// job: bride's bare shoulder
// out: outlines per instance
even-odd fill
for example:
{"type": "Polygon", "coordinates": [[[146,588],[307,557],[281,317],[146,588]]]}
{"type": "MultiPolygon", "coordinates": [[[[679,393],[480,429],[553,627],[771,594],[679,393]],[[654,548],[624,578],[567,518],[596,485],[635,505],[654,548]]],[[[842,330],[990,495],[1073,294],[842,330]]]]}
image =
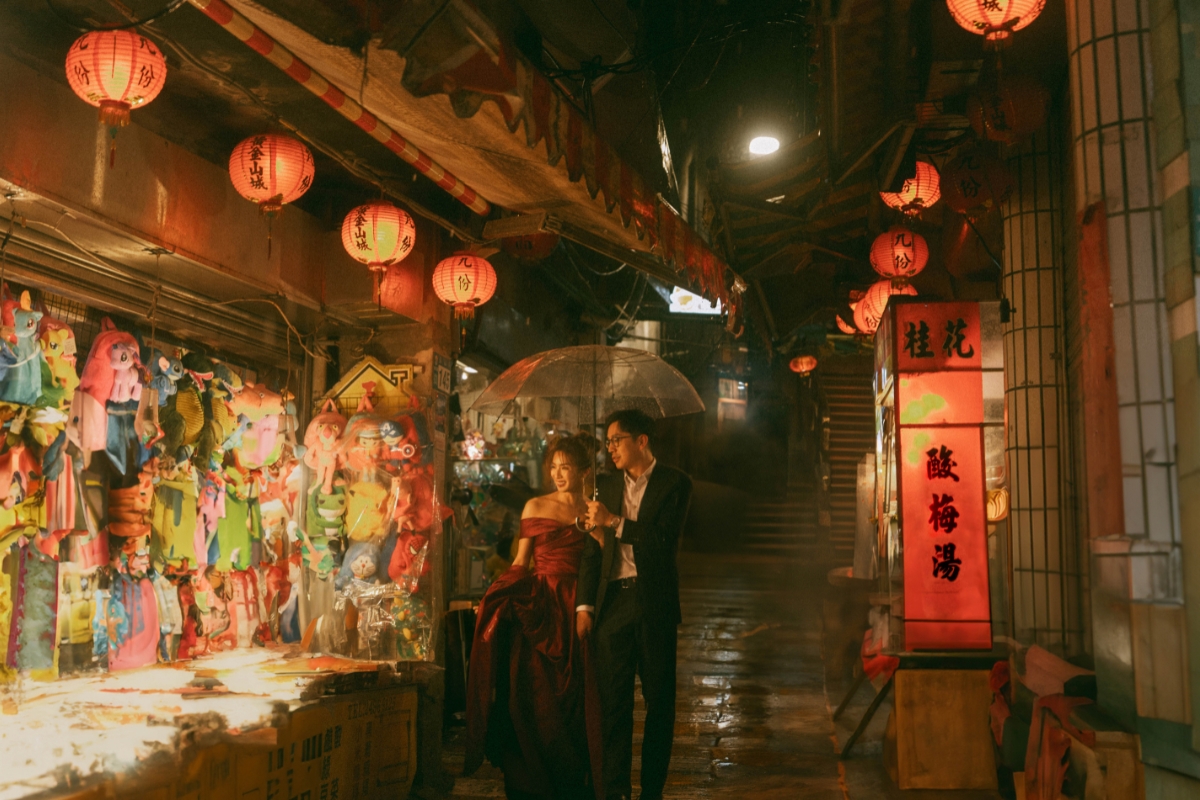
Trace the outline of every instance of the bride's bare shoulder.
{"type": "Polygon", "coordinates": [[[534,517],[545,516],[553,517],[557,516],[554,512],[556,503],[548,496],[543,495],[532,498],[525,504],[522,515],[523,519],[534,517]]]}

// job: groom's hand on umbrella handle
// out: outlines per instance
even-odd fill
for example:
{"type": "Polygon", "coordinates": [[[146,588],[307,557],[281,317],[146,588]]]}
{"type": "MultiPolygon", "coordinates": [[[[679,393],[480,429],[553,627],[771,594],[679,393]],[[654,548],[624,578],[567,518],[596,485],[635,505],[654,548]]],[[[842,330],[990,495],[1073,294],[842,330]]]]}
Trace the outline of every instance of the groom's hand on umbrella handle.
{"type": "Polygon", "coordinates": [[[603,503],[593,500],[586,503],[588,509],[587,522],[591,528],[596,529],[607,527],[612,527],[617,518],[607,510],[603,503]]]}

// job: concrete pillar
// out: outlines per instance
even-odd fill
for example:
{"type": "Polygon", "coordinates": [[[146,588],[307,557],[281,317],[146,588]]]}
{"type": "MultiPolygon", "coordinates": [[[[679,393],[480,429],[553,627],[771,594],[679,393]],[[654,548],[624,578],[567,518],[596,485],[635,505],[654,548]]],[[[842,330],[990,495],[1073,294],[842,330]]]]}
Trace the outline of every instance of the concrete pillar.
{"type": "Polygon", "coordinates": [[[1023,643],[1034,643],[1065,657],[1080,653],[1084,647],[1080,552],[1076,527],[1070,517],[1066,405],[1063,323],[1063,216],[1065,184],[1060,120],[1052,120],[1027,143],[1009,150],[1007,162],[1015,190],[1003,210],[1004,252],[1003,293],[1013,308],[1010,320],[1004,327],[1007,481],[1010,493],[1009,537],[1012,578],[1012,634],[1023,643]]]}
{"type": "Polygon", "coordinates": [[[1094,652],[1102,705],[1133,730],[1137,719],[1131,602],[1177,602],[1181,596],[1179,561],[1180,530],[1175,451],[1174,383],[1170,359],[1167,305],[1165,301],[1162,214],[1152,117],[1154,102],[1151,63],[1151,22],[1147,3],[1136,0],[1066,0],[1076,212],[1103,201],[1107,216],[1108,264],[1119,424],[1124,520],[1107,522],[1116,535],[1096,537],[1097,520],[1091,520],[1094,652]]]}

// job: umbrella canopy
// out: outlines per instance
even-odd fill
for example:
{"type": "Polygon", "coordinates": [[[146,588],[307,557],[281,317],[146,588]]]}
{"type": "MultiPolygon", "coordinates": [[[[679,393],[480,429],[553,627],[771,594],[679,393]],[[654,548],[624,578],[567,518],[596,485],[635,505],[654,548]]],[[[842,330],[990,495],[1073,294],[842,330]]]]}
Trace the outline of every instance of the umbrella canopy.
{"type": "Polygon", "coordinates": [[[615,410],[638,409],[657,419],[705,411],[704,404],[689,381],[677,370],[655,355],[639,349],[601,346],[578,346],[547,351],[522,360],[505,371],[473,403],[471,410],[492,415],[519,414],[543,421],[554,420],[571,427],[598,423],[615,410]]]}

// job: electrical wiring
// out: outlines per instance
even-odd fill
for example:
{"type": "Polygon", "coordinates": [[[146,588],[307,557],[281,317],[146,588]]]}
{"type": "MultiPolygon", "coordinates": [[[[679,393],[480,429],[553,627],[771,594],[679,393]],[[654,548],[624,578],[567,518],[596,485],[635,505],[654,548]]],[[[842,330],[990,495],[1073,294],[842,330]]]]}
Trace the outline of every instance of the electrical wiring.
{"type": "MultiPolygon", "coordinates": [[[[95,266],[111,277],[125,277],[126,273],[123,267],[117,266],[86,248],[61,229],[61,220],[69,215],[64,211],[60,211],[59,221],[52,225],[38,220],[25,219],[24,224],[40,227],[50,230],[81,253],[95,266]]],[[[224,306],[236,303],[266,303],[273,306],[280,315],[288,329],[296,336],[301,348],[311,357],[326,357],[327,353],[315,352],[304,345],[304,337],[295,326],[279,304],[270,298],[260,297],[258,298],[244,298],[208,303],[213,306],[224,306]]],[[[11,216],[9,222],[10,229],[0,249],[5,250],[11,237],[13,219],[11,216]]],[[[161,286],[156,288],[154,303],[156,305],[161,286]]],[[[318,351],[322,349],[314,343],[318,351]]]]}
{"type": "Polygon", "coordinates": [[[133,29],[152,22],[166,16],[186,4],[189,0],[171,0],[163,8],[147,17],[124,23],[116,23],[109,25],[82,25],[70,18],[59,9],[52,0],[45,0],[45,4],[54,15],[65,24],[74,29],[81,32],[109,31],[133,29]]]}

